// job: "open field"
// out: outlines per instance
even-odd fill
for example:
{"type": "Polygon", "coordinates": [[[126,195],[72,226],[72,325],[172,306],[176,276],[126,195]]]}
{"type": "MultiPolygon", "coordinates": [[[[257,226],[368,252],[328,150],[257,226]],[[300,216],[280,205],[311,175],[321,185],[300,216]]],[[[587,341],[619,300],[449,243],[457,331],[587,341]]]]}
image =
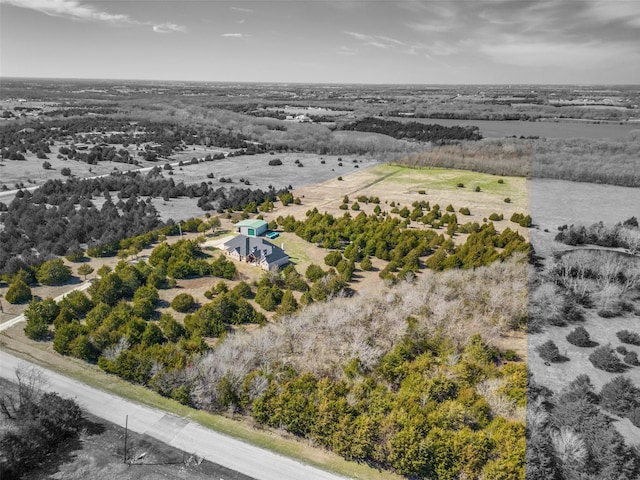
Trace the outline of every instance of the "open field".
{"type": "Polygon", "coordinates": [[[510,120],[497,121],[487,120],[464,120],[435,118],[387,117],[397,121],[414,121],[427,124],[437,124],[447,126],[478,126],[484,138],[502,138],[516,136],[522,136],[526,137],[533,136],[549,138],[580,138],[603,139],[623,139],[635,130],[640,130],[640,124],[635,122],[613,123],[589,123],[578,121],[558,120],[554,121],[553,119],[534,121],[510,120]]]}
{"type": "MultiPolygon", "coordinates": [[[[461,207],[468,207],[472,215],[468,216],[457,213],[459,223],[470,221],[481,222],[492,213],[503,213],[505,219],[496,223],[496,228],[500,230],[507,227],[517,230],[527,237],[529,231],[508,220],[513,213],[529,213],[528,181],[518,177],[500,177],[468,171],[433,168],[416,169],[392,165],[380,165],[345,176],[340,180],[334,179],[294,190],[294,195],[301,197],[302,205],[291,205],[277,214],[292,215],[297,218],[303,218],[307,210],[316,208],[321,212],[328,212],[335,216],[342,216],[346,211],[338,209],[344,196],[348,195],[351,202],[355,202],[360,195],[379,197],[381,210],[391,210],[391,202],[411,209],[411,204],[416,201],[428,201],[432,206],[438,203],[443,211],[447,205],[451,204],[457,212],[461,207]],[[480,186],[481,192],[474,192],[475,186],[480,186]],[[457,183],[463,183],[465,188],[458,188],[457,183]],[[507,197],[511,199],[511,204],[503,201],[507,197]],[[500,178],[504,180],[503,184],[497,183],[500,178]],[[420,194],[418,190],[425,190],[425,194],[420,194]]],[[[361,212],[372,213],[375,205],[359,202],[361,212]]],[[[354,217],[359,212],[349,211],[354,217]]]]}

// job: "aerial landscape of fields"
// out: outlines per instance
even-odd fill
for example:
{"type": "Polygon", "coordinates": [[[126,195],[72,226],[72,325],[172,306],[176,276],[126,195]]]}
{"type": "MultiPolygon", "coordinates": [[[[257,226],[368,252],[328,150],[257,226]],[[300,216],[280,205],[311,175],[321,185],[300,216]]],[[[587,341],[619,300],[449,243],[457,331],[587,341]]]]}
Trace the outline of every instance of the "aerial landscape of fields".
{"type": "MultiPolygon", "coordinates": [[[[148,14],[145,2],[2,1],[2,76],[0,80],[0,478],[5,479],[218,478],[222,479],[631,480],[640,478],[640,95],[638,66],[611,55],[589,67],[575,63],[592,52],[551,34],[530,18],[572,18],[569,11],[546,2],[530,8],[512,1],[439,4],[435,2],[189,2],[152,2],[158,11],[148,14]],[[486,35],[500,35],[518,50],[516,25],[526,24],[576,55],[552,57],[540,42],[519,44],[532,60],[525,66],[486,35]],[[51,54],[37,53],[39,68],[22,59],[35,38],[22,35],[35,21],[61,50],[51,54]],[[462,32],[476,36],[484,66],[463,51],[462,32]],[[417,55],[439,69],[431,78],[416,65],[417,55]],[[213,64],[203,54],[203,38],[211,40],[213,64]],[[445,57],[467,65],[466,78],[445,57]],[[331,58],[322,46],[339,37],[331,58]],[[470,18],[494,19],[482,30],[470,18]],[[333,26],[327,31],[316,30],[321,18],[333,26]],[[103,70],[108,59],[123,71],[103,70]],[[92,50],[77,38],[94,40],[92,50]]],[[[572,34],[601,25],[603,42],[613,22],[619,27],[613,45],[620,48],[640,15],[634,3],[617,0],[621,17],[581,3],[572,34]]]]}

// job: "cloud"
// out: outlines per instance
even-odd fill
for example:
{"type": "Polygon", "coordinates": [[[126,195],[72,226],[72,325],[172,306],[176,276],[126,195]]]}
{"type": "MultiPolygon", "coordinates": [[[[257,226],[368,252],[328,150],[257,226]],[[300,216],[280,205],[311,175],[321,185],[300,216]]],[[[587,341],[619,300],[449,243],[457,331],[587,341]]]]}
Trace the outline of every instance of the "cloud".
{"type": "Polygon", "coordinates": [[[382,49],[387,49],[392,48],[396,46],[407,46],[404,42],[388,37],[384,36],[370,35],[349,31],[345,31],[344,33],[356,39],[362,43],[367,46],[371,46],[382,49]]]}
{"type": "Polygon", "coordinates": [[[336,52],[337,54],[342,55],[349,56],[356,55],[357,51],[349,47],[342,45],[344,46],[340,46],[336,52]]]}
{"type": "Polygon", "coordinates": [[[247,36],[241,33],[225,33],[220,35],[223,37],[230,38],[243,38],[247,36]]]}
{"type": "Polygon", "coordinates": [[[153,25],[153,31],[157,33],[163,33],[182,32],[186,32],[186,27],[179,25],[171,23],[162,23],[164,24],[153,25]]]}
{"type": "Polygon", "coordinates": [[[169,22],[165,23],[157,24],[153,22],[136,20],[125,14],[114,14],[99,9],[92,5],[87,5],[82,3],[78,0],[0,0],[3,3],[9,4],[18,7],[34,10],[47,15],[56,17],[67,18],[78,21],[91,21],[107,23],[114,25],[151,26],[154,32],[161,33],[182,32],[186,32],[186,27],[169,22]]]}
{"type": "Polygon", "coordinates": [[[230,7],[230,9],[236,11],[246,13],[255,13],[255,10],[247,8],[237,7],[230,7]]]}

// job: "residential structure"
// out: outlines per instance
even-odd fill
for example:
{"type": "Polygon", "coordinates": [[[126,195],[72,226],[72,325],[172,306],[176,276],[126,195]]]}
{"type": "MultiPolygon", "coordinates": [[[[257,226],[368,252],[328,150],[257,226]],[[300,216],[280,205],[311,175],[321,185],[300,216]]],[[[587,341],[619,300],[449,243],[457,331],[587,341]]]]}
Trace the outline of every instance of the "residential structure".
{"type": "Polygon", "coordinates": [[[276,267],[281,267],[285,265],[289,262],[289,258],[285,253],[283,249],[275,245],[260,237],[254,237],[243,235],[239,235],[223,244],[226,255],[239,261],[248,263],[268,271],[276,267]]]}

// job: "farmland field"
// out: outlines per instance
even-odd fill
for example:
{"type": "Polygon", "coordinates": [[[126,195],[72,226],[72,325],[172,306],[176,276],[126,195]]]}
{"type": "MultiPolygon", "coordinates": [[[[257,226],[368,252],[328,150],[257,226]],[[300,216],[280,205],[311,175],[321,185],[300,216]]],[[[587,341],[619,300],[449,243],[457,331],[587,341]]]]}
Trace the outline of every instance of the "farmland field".
{"type": "Polygon", "coordinates": [[[487,138],[501,138],[515,136],[535,136],[549,138],[580,138],[603,139],[623,139],[635,130],[640,130],[640,123],[626,122],[622,124],[612,123],[591,123],[576,121],[532,121],[509,120],[502,121],[482,120],[465,120],[429,118],[387,117],[397,121],[414,121],[429,124],[438,124],[446,126],[467,125],[479,127],[482,135],[487,138]]]}

